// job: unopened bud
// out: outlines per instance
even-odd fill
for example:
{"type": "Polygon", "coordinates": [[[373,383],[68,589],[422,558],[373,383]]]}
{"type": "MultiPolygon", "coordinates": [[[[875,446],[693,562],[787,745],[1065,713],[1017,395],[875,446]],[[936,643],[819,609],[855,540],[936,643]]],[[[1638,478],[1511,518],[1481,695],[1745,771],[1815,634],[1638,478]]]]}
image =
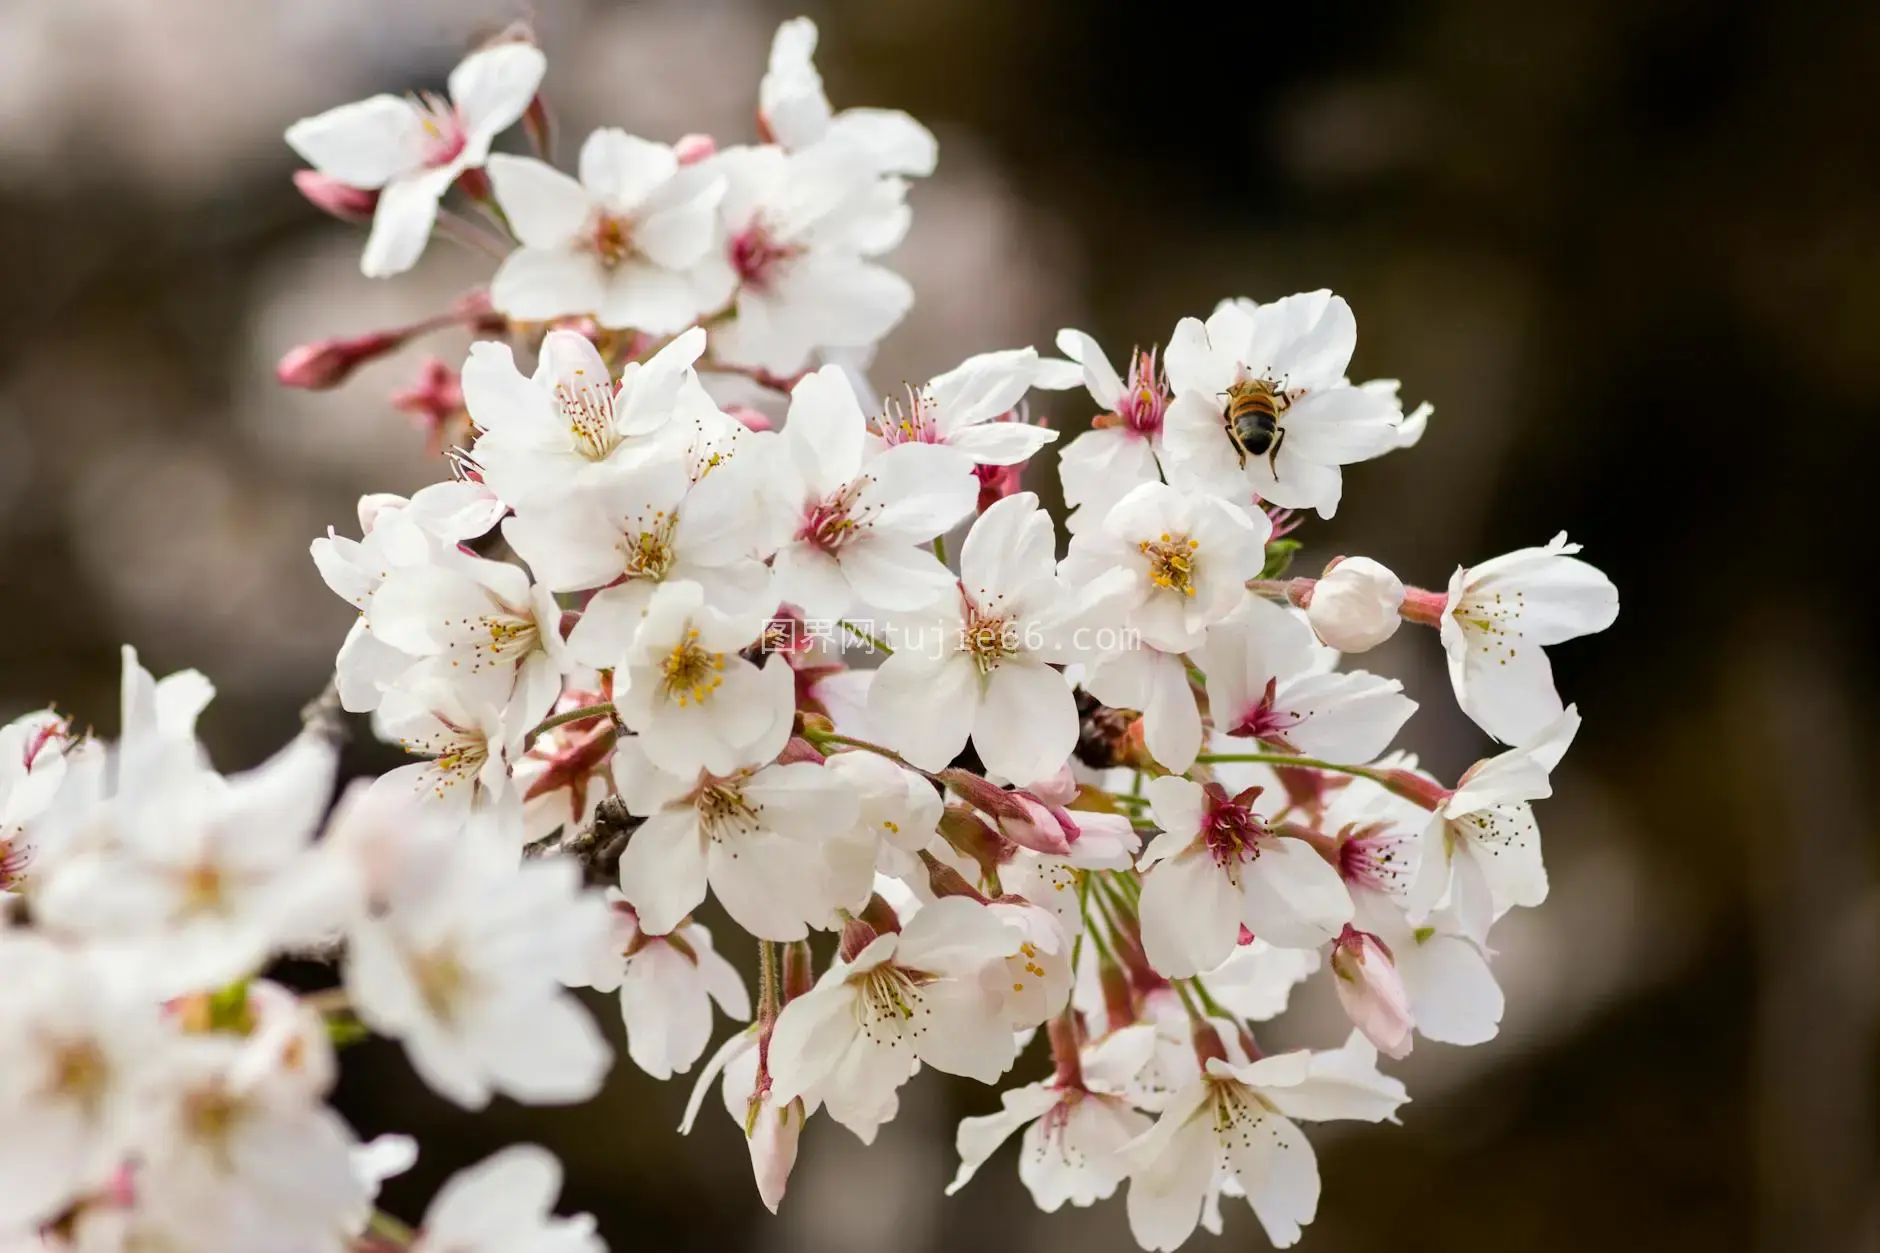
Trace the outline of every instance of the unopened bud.
{"type": "Polygon", "coordinates": [[[1020,804],[1016,795],[967,770],[952,767],[939,771],[936,776],[945,786],[969,804],[1001,823],[1010,820],[1026,820],[1029,816],[1028,811],[1020,804]]]}
{"type": "Polygon", "coordinates": [[[311,204],[337,219],[351,223],[369,222],[375,213],[380,193],[351,186],[312,169],[299,169],[292,175],[294,185],[311,204]]]}
{"type": "Polygon", "coordinates": [[[711,135],[699,133],[690,133],[681,137],[674,145],[675,154],[681,166],[698,163],[716,154],[716,141],[711,135]]]}
{"type": "Polygon", "coordinates": [[[332,339],[296,346],[283,355],[276,367],[277,380],[286,386],[309,390],[325,390],[339,385],[358,367],[399,347],[407,337],[401,332],[381,332],[352,338],[332,339]]]}
{"type": "Polygon", "coordinates": [[[1389,569],[1367,557],[1339,559],[1313,587],[1306,615],[1316,635],[1325,644],[1346,653],[1363,652],[1384,642],[1397,630],[1405,592],[1403,584],[1389,569]]]}
{"type": "Polygon", "coordinates": [[[771,1106],[766,1098],[749,1128],[748,1143],[756,1185],[762,1202],[774,1214],[778,1212],[797,1156],[800,1134],[806,1119],[806,1112],[800,1097],[780,1108],[771,1106]]]}
{"type": "Polygon", "coordinates": [[[1076,828],[1067,829],[1055,810],[1023,792],[1012,793],[1016,802],[1025,811],[1022,818],[1002,818],[999,825],[1002,834],[1014,843],[1037,852],[1053,856],[1068,856],[1076,828]]]}
{"type": "Polygon", "coordinates": [[[945,806],[937,828],[939,833],[956,852],[973,860],[988,877],[1013,856],[1016,847],[991,827],[969,806],[955,802],[945,806]]]}
{"type": "Polygon", "coordinates": [[[537,154],[545,161],[552,160],[556,130],[554,118],[543,95],[538,93],[531,101],[523,115],[522,122],[526,137],[537,154]]]}
{"type": "Polygon", "coordinates": [[[1375,936],[1347,925],[1332,947],[1331,962],[1337,994],[1350,1022],[1384,1055],[1396,1059],[1409,1055],[1413,1044],[1413,1022],[1406,991],[1388,949],[1375,936]]]}
{"type": "Polygon", "coordinates": [[[918,854],[928,874],[930,888],[936,898],[950,896],[964,896],[986,904],[988,899],[956,870],[923,848],[918,854]]]}

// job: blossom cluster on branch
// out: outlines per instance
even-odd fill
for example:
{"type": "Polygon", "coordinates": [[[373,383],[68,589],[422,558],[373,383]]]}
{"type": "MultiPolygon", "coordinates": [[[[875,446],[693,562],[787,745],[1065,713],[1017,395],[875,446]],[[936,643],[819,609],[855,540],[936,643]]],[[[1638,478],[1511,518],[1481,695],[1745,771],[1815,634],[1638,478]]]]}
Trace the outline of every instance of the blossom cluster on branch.
{"type": "Polygon", "coordinates": [[[1242,1198],[1276,1246],[1294,1243],[1319,1208],[1320,1175],[1303,1123],[1394,1120],[1407,1094],[1378,1064],[1425,1040],[1468,1046],[1494,1037],[1502,1012],[1490,929],[1548,894],[1534,812],[1580,721],[1556,693],[1545,648],[1611,624],[1617,592],[1564,538],[1457,570],[1443,591],[1410,588],[1372,559],[1337,559],[1317,578],[1286,576],[1305,516],[1335,513],[1348,467],[1416,444],[1430,408],[1403,414],[1396,381],[1352,382],[1353,312],[1329,291],[1220,304],[1175,326],[1161,349],[1119,357],[1072,329],[1054,347],[990,350],[883,400],[863,380],[874,348],[911,307],[911,288],[883,260],[907,231],[909,183],[935,168],[933,136],[902,112],[831,108],[813,64],[816,28],[800,18],[780,28],[759,88],[756,143],[658,142],[605,128],[582,141],[574,174],[556,169],[541,50],[515,30],[464,59],[444,96],[372,97],[292,126],[309,200],[371,227],[361,268],[382,277],[410,268],[436,233],[494,254],[491,282],[423,323],[299,347],[280,364],[284,383],[322,388],[438,326],[470,325],[480,337],[459,369],[433,360],[396,405],[425,419],[445,456],[433,486],[360,500],[357,531],[314,540],[317,571],[359,613],[303,734],[255,770],[218,774],[194,734],[212,687],[195,671],[156,680],[125,650],[121,736],[108,745],[48,709],[0,729],[0,968],[0,1242],[61,1248],[599,1250],[592,1219],[552,1217],[560,1168],[542,1148],[516,1145],[450,1181],[415,1229],[373,1208],[379,1182],[413,1160],[410,1140],[361,1142],[327,1104],[340,1050],[370,1032],[399,1042],[418,1077],[455,1104],[583,1102],[602,1087],[612,1050],[572,988],[617,992],[630,1061],[657,1079],[695,1071],[686,1131],[714,1092],[748,1140],[758,1195],[778,1208],[806,1121],[820,1114],[870,1142],[921,1068],[1001,1083],[1001,1109],[959,1124],[957,1191],[1015,1134],[1020,1178],[1045,1211],[1125,1194],[1129,1227],[1144,1249],[1175,1249],[1242,1198]],[[1416,707],[1397,680],[1343,665],[1408,623],[1435,629],[1461,708],[1502,746],[1448,786],[1392,745],[1416,707]],[[1264,1052],[1257,1032],[1310,977],[1330,979],[1353,1029],[1322,1050],[1264,1052]],[[412,761],[332,801],[339,707],[363,715],[412,761]],[[1030,412],[1031,397],[1092,427],[1056,449],[1068,543],[1023,478],[1060,432],[1030,412]],[[296,993],[264,977],[283,955],[331,963],[336,986],[296,993]],[[756,943],[755,972],[729,962],[698,914],[709,902],[756,943]],[[518,122],[535,156],[491,151],[518,122]]]}

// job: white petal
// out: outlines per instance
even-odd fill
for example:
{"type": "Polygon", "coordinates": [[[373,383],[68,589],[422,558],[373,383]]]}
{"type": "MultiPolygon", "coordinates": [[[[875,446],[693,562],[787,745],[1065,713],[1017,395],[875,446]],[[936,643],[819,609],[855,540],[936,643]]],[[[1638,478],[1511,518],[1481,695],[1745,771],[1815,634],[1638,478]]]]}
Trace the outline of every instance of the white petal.
{"type": "Polygon", "coordinates": [[[962,1119],[956,1134],[956,1149],[961,1159],[957,1173],[946,1189],[946,1195],[953,1195],[965,1186],[993,1152],[1013,1134],[1057,1103],[1057,1093],[1045,1084],[1034,1084],[1002,1092],[1002,1111],[991,1115],[962,1119]]]}
{"type": "Polygon", "coordinates": [[[1067,328],[1059,331],[1055,341],[1059,350],[1081,367],[1086,387],[1093,399],[1107,411],[1114,412],[1122,397],[1124,385],[1101,348],[1093,338],[1082,331],[1067,328]]]}
{"type": "MultiPolygon", "coordinates": [[[[979,676],[971,660],[961,653],[949,651],[940,660],[903,649],[887,659],[876,672],[868,693],[868,721],[887,742],[921,770],[943,770],[965,745],[975,723],[982,696],[979,676]]],[[[939,646],[951,650],[953,640],[941,641],[939,646]]]]}
{"type": "Polygon", "coordinates": [[[1078,717],[1070,685],[1057,670],[1028,658],[1016,657],[1001,663],[987,679],[982,706],[974,722],[972,740],[986,768],[1023,786],[1049,777],[1066,763],[1078,739],[1078,717]]]}
{"type": "Polygon", "coordinates": [[[1352,915],[1350,896],[1339,875],[1309,844],[1288,837],[1260,841],[1259,855],[1242,868],[1243,920],[1256,936],[1285,947],[1314,947],[1335,937],[1352,915]]]}
{"type": "Polygon", "coordinates": [[[848,583],[856,596],[871,607],[893,611],[910,611],[928,608],[949,595],[955,586],[955,578],[928,549],[912,547],[893,535],[867,534],[846,545],[836,558],[848,583]]]}
{"type": "Polygon", "coordinates": [[[1460,706],[1486,733],[1506,743],[1521,743],[1531,739],[1562,716],[1564,708],[1553,681],[1551,665],[1544,651],[1537,645],[1519,637],[1490,636],[1484,632],[1465,631],[1452,634],[1444,632],[1451,680],[1460,706]]]}
{"type": "Polygon", "coordinates": [[[286,131],[286,142],[321,173],[355,188],[374,190],[422,166],[426,141],[423,120],[409,102],[396,96],[380,95],[298,121],[286,131]]]}
{"type": "Polygon", "coordinates": [[[977,464],[993,466],[1008,466],[1024,462],[1058,437],[1059,433],[1051,428],[1016,422],[986,422],[953,432],[946,438],[946,446],[961,452],[977,464]]]}
{"type": "Polygon", "coordinates": [[[550,249],[567,245],[585,227],[591,208],[589,197],[579,182],[539,160],[497,153],[488,159],[487,171],[495,195],[524,248],[550,249]]]}
{"type": "Polygon", "coordinates": [[[1430,1040],[1459,1045],[1475,1045],[1495,1037],[1504,1007],[1504,996],[1479,948],[1464,937],[1436,933],[1403,954],[1399,960],[1418,1033],[1430,1040]]]}
{"type": "Polygon", "coordinates": [[[1152,966],[1167,978],[1187,978],[1219,966],[1234,949],[1242,920],[1241,896],[1204,847],[1163,861],[1144,877],[1140,910],[1143,945],[1152,966]]]}
{"type": "Polygon", "coordinates": [[[604,128],[593,131],[582,146],[579,161],[581,183],[594,195],[621,209],[630,209],[640,204],[678,172],[679,163],[672,147],[633,136],[616,128],[604,128]]]}
{"type": "Polygon", "coordinates": [[[666,934],[705,899],[707,888],[707,866],[703,837],[691,808],[668,810],[650,818],[635,831],[620,860],[620,883],[622,892],[639,913],[642,927],[651,934],[666,934]]]}
{"type": "Polygon", "coordinates": [[[1320,1182],[1314,1153],[1301,1130],[1289,1120],[1277,1114],[1268,1114],[1244,1137],[1229,1141],[1229,1156],[1234,1172],[1269,1239],[1278,1248],[1289,1247],[1299,1241],[1303,1227],[1315,1217],[1320,1191],[1320,1182]]]}
{"type": "Polygon", "coordinates": [[[399,178],[387,184],[381,193],[375,212],[372,228],[362,257],[361,268],[366,277],[387,277],[409,270],[425,249],[436,217],[439,199],[448,184],[433,171],[399,178]]]}
{"type": "Polygon", "coordinates": [[[600,271],[590,255],[559,248],[519,248],[501,263],[491,281],[491,304],[499,310],[519,319],[538,321],[597,311],[605,295],[600,271]]]}
{"type": "Polygon", "coordinates": [[[485,48],[465,58],[450,74],[448,86],[452,100],[461,114],[466,132],[486,141],[522,117],[536,93],[547,67],[542,50],[526,43],[508,42],[485,48]]]}
{"type": "Polygon", "coordinates": [[[954,369],[934,378],[929,386],[939,411],[943,430],[948,436],[964,427],[984,422],[1013,408],[1029,388],[1037,367],[1037,355],[1034,349],[1026,348],[980,354],[970,358],[954,369]]]}

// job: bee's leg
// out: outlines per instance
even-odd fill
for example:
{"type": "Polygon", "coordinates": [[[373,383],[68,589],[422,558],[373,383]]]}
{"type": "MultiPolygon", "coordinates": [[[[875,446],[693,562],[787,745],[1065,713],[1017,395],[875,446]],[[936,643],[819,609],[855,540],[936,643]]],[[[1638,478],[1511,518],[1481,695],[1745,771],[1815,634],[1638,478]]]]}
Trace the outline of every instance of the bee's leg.
{"type": "Polygon", "coordinates": [[[1268,454],[1269,468],[1276,483],[1279,478],[1277,471],[1277,455],[1284,441],[1285,435],[1285,428],[1279,427],[1276,433],[1268,454]]]}

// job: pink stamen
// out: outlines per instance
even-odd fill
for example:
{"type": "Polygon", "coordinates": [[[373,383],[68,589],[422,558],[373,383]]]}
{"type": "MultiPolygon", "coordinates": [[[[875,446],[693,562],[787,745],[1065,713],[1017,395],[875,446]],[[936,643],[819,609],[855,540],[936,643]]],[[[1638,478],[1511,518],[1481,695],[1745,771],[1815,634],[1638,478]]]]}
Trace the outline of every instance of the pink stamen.
{"type": "Polygon", "coordinates": [[[1235,866],[1256,859],[1259,855],[1258,841],[1270,834],[1264,823],[1248,807],[1262,789],[1254,788],[1230,798],[1219,784],[1208,784],[1206,790],[1210,805],[1200,834],[1217,865],[1224,867],[1235,866]]]}

